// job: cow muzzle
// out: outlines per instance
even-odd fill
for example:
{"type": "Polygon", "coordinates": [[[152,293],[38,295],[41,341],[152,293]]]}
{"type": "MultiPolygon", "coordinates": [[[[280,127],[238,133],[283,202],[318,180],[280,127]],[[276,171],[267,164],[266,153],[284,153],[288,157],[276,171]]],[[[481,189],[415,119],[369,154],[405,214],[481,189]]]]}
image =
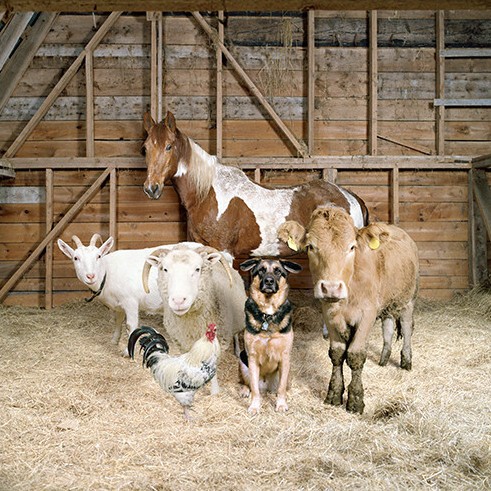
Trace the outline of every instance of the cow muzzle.
{"type": "Polygon", "coordinates": [[[144,185],[144,191],[147,196],[152,199],[159,199],[162,193],[163,187],[158,184],[151,184],[149,185],[144,185]]]}
{"type": "Polygon", "coordinates": [[[341,300],[347,299],[348,295],[348,291],[346,285],[342,280],[338,281],[324,280],[319,280],[316,284],[314,290],[314,296],[318,299],[328,302],[338,302],[341,300]]]}

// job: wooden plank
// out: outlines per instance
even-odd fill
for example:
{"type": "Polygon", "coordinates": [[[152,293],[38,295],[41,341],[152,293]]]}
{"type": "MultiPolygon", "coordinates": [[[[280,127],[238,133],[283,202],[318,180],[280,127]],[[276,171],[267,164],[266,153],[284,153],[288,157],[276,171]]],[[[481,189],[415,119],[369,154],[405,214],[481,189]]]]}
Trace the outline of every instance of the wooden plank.
{"type": "Polygon", "coordinates": [[[86,156],[90,158],[95,156],[94,131],[94,84],[93,61],[93,51],[86,51],[85,64],[86,90],[86,156]]]}
{"type": "Polygon", "coordinates": [[[377,11],[371,10],[369,13],[369,72],[369,87],[368,102],[369,106],[368,125],[368,153],[375,156],[378,152],[377,146],[378,122],[378,57],[377,28],[378,24],[377,17],[377,11]]]}
{"type": "MultiPolygon", "coordinates": [[[[223,56],[221,51],[217,46],[216,51],[216,150],[217,159],[221,159],[223,155],[223,129],[224,125],[223,118],[223,56]]],[[[224,41],[224,13],[221,9],[218,13],[218,39],[223,45],[224,41]]]]}
{"type": "Polygon", "coordinates": [[[449,58],[474,57],[491,57],[491,49],[487,48],[454,48],[450,49],[442,49],[440,52],[440,56],[445,58],[449,58]]]}
{"type": "Polygon", "coordinates": [[[102,26],[94,35],[91,40],[87,45],[85,49],[77,58],[65,73],[45,100],[33,116],[13,143],[5,153],[4,157],[8,158],[14,156],[39,122],[44,116],[55,100],[61,93],[66,85],[81,65],[87,52],[93,50],[100,42],[106,33],[116,21],[122,12],[112,12],[102,26]]]}
{"type": "Polygon", "coordinates": [[[391,208],[392,206],[391,215],[391,222],[396,225],[399,225],[400,219],[400,190],[399,173],[399,169],[395,168],[391,172],[391,208]]]}
{"type": "Polygon", "coordinates": [[[114,249],[117,250],[117,197],[117,169],[111,169],[110,176],[109,206],[109,234],[113,237],[114,241],[114,249]]]}
{"type": "Polygon", "coordinates": [[[488,184],[485,170],[477,169],[472,171],[471,176],[473,176],[473,186],[474,196],[489,237],[491,240],[491,189],[488,184]]]}
{"type": "Polygon", "coordinates": [[[491,99],[451,99],[437,98],[433,100],[436,107],[486,107],[491,106],[491,99]]]}
{"type": "Polygon", "coordinates": [[[24,75],[31,62],[50,29],[58,14],[56,13],[41,13],[36,22],[24,36],[21,44],[17,48],[0,72],[0,85],[2,88],[0,95],[0,113],[14,91],[15,88],[24,75]]]}
{"type": "MultiPolygon", "coordinates": [[[[45,309],[51,309],[53,305],[53,242],[51,241],[46,244],[45,261],[46,268],[45,271],[45,309]]],[[[54,200],[53,177],[53,169],[46,169],[46,212],[45,216],[46,226],[46,235],[50,232],[53,226],[53,204],[54,200]]]]}
{"type": "Polygon", "coordinates": [[[29,257],[9,280],[5,284],[0,291],[0,301],[4,300],[3,299],[10,290],[37,259],[43,251],[48,243],[54,239],[66,226],[77,213],[80,209],[91,197],[97,190],[107,177],[109,175],[110,169],[106,169],[101,175],[84,194],[80,199],[54,227],[35,249],[29,257]]]}
{"type": "Polygon", "coordinates": [[[307,43],[308,47],[308,95],[307,99],[308,107],[307,111],[308,125],[308,152],[311,157],[314,152],[315,115],[315,79],[316,75],[315,56],[315,10],[311,8],[308,12],[308,24],[307,33],[308,39],[307,43]]]}
{"type": "Polygon", "coordinates": [[[2,70],[6,62],[14,50],[31,19],[34,12],[30,11],[31,12],[20,13],[16,13],[7,24],[0,32],[0,45],[2,49],[0,51],[0,71],[2,70]]]}
{"type": "Polygon", "coordinates": [[[193,16],[209,36],[212,41],[218,46],[224,55],[234,68],[245,83],[267,112],[286,136],[295,148],[299,154],[305,157],[308,153],[308,151],[303,143],[298,140],[283,122],[271,105],[261,93],[254,83],[238,63],[232,54],[218,38],[217,34],[213,29],[204,19],[199,12],[193,12],[193,16]]]}

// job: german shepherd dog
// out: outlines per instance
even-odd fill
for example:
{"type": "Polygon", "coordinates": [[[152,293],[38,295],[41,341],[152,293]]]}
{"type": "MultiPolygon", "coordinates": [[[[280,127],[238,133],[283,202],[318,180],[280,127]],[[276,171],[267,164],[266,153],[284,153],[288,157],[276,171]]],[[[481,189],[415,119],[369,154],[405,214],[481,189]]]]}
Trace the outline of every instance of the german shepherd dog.
{"type": "Polygon", "coordinates": [[[292,327],[292,306],[288,298],[289,287],[287,281],[288,273],[297,273],[303,270],[301,266],[291,261],[272,259],[258,259],[248,259],[240,265],[241,271],[251,271],[251,281],[248,298],[245,304],[245,316],[244,349],[240,355],[239,365],[242,384],[241,393],[243,397],[252,396],[248,412],[253,415],[259,413],[261,402],[260,392],[277,392],[276,411],[283,412],[287,411],[286,392],[289,386],[290,357],[294,337],[292,327]]]}

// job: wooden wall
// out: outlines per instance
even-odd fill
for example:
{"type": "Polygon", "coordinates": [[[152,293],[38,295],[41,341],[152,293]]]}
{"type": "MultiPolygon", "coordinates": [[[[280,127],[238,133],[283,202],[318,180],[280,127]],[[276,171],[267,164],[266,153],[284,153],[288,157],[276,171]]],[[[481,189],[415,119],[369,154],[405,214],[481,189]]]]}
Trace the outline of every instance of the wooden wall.
{"type": "MultiPolygon", "coordinates": [[[[378,11],[378,154],[391,156],[422,155],[415,148],[435,153],[435,12],[378,11]]],[[[315,155],[359,155],[368,153],[368,25],[366,12],[317,12],[315,24],[315,155]]],[[[400,224],[417,240],[421,256],[421,296],[444,299],[468,287],[468,218],[467,171],[409,171],[400,171],[400,224]]],[[[94,52],[95,155],[99,157],[139,156],[144,135],[141,120],[150,103],[150,24],[144,15],[123,15],[94,52]]],[[[225,16],[225,40],[231,51],[298,138],[307,139],[306,15],[298,13],[271,14],[233,14],[225,16]]],[[[211,153],[216,153],[216,65],[213,45],[189,14],[164,15],[164,108],[174,111],[180,128],[211,153]]],[[[0,116],[0,152],[4,153],[61,76],[104,20],[104,16],[61,14],[0,116]]],[[[143,193],[144,170],[119,170],[117,177],[117,242],[120,249],[176,242],[185,238],[185,215],[171,186],[159,201],[148,200],[143,193]]],[[[0,280],[8,278],[45,235],[45,174],[43,170],[18,171],[15,179],[0,180],[0,280]]],[[[293,157],[296,153],[244,87],[229,65],[225,63],[223,89],[223,157],[293,157]]],[[[85,156],[85,73],[82,67],[16,156],[39,158],[85,156]]],[[[491,153],[491,107],[445,109],[445,155],[474,156],[491,153]]],[[[475,99],[489,97],[491,62],[490,58],[458,58],[446,60],[446,97],[475,99]]],[[[388,171],[340,170],[337,182],[357,192],[367,202],[373,219],[390,220],[390,176],[388,171]]],[[[491,48],[491,12],[445,12],[445,47],[491,48]]],[[[95,231],[108,236],[109,194],[107,183],[61,236],[67,242],[74,233],[86,242],[95,231]]],[[[60,218],[101,172],[81,169],[54,171],[54,214],[60,218]]],[[[44,305],[44,260],[39,261],[6,299],[8,304],[44,305]]],[[[85,295],[65,257],[55,247],[54,276],[55,304],[85,295]]],[[[293,172],[264,172],[262,181],[283,186],[321,175],[300,170],[293,172]]],[[[296,286],[309,287],[307,272],[297,280],[296,286]]],[[[216,26],[216,18],[206,18],[216,26]]]]}

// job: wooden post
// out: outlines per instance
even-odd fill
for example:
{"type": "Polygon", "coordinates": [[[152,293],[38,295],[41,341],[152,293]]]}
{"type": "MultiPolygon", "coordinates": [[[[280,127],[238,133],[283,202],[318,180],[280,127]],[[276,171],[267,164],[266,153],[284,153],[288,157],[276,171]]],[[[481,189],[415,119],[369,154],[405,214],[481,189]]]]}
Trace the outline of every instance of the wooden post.
{"type": "Polygon", "coordinates": [[[110,173],[110,184],[109,207],[109,230],[110,236],[112,236],[114,240],[114,249],[117,250],[117,171],[114,167],[110,173]]]}
{"type": "MultiPolygon", "coordinates": [[[[216,49],[216,63],[217,67],[216,72],[216,155],[219,160],[222,158],[223,154],[223,56],[221,51],[218,46],[216,49]]],[[[224,41],[224,11],[218,11],[218,36],[219,40],[223,45],[224,41]]]]}
{"type": "Polygon", "coordinates": [[[315,143],[315,10],[311,9],[308,12],[308,151],[310,156],[314,155],[315,143]]]}
{"type": "Polygon", "coordinates": [[[158,90],[157,99],[157,120],[160,121],[162,120],[163,106],[162,96],[163,92],[163,27],[162,12],[158,12],[158,18],[157,22],[158,32],[157,48],[158,52],[157,61],[157,92],[158,90]]]}
{"type": "Polygon", "coordinates": [[[81,209],[92,197],[98,190],[110,173],[110,169],[109,168],[102,172],[102,173],[99,177],[91,186],[60,220],[35,249],[19,268],[4,285],[0,291],[0,300],[1,302],[11,289],[39,257],[49,242],[51,241],[61,233],[72,219],[76,216],[81,209]]]}
{"type": "Polygon", "coordinates": [[[86,82],[86,157],[94,157],[95,153],[94,132],[94,88],[93,65],[93,51],[88,51],[85,58],[86,82]]]}
{"type": "Polygon", "coordinates": [[[157,78],[157,30],[156,19],[153,12],[147,12],[147,19],[151,19],[151,40],[150,71],[150,75],[151,79],[150,84],[150,113],[152,117],[155,121],[160,122],[158,119],[158,115],[157,78]]]}
{"type": "Polygon", "coordinates": [[[377,11],[372,9],[369,13],[369,100],[368,143],[368,151],[369,155],[377,155],[378,149],[377,143],[378,123],[378,47],[377,36],[378,28],[377,11]]]}
{"type": "Polygon", "coordinates": [[[337,175],[337,169],[333,168],[324,168],[322,171],[322,176],[323,180],[330,182],[334,184],[336,183],[337,175]]]}
{"type": "MultiPolygon", "coordinates": [[[[443,54],[443,51],[445,47],[444,32],[444,10],[440,10],[436,12],[436,52],[435,56],[436,66],[436,89],[436,99],[443,99],[445,96],[445,58],[443,54]]],[[[445,139],[445,108],[442,104],[436,107],[436,151],[438,155],[444,155],[445,151],[444,147],[445,139]]]]}
{"type": "Polygon", "coordinates": [[[259,184],[261,181],[261,170],[260,168],[256,168],[254,171],[254,181],[259,184]]]}
{"type": "MultiPolygon", "coordinates": [[[[47,243],[45,255],[45,308],[48,310],[53,307],[53,242],[51,241],[47,243]]],[[[46,223],[46,235],[50,232],[53,226],[53,207],[54,199],[53,170],[48,168],[45,173],[46,199],[45,221],[46,223]]]]}
{"type": "Polygon", "coordinates": [[[399,171],[398,167],[394,167],[391,172],[391,222],[396,225],[398,225],[400,220],[399,207],[400,202],[399,193],[399,171]]]}

